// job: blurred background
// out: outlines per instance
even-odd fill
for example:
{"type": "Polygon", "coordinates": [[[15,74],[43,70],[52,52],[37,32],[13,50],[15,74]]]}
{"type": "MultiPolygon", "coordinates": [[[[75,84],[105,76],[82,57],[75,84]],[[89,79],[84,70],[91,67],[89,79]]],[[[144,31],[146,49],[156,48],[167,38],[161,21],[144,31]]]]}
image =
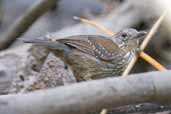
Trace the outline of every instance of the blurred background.
{"type": "MultiPolygon", "coordinates": [[[[46,50],[35,47],[34,46],[21,43],[22,42],[16,39],[20,38],[34,38],[46,36],[53,38],[60,38],[73,35],[80,34],[96,34],[110,37],[106,34],[89,25],[79,22],[73,19],[73,16],[77,16],[89,19],[94,21],[104,26],[115,33],[125,28],[134,28],[138,30],[144,30],[148,32],[152,26],[156,21],[165,9],[169,9],[171,6],[170,0],[140,0],[142,1],[134,0],[0,0],[0,66],[0,83],[6,84],[1,87],[1,84],[0,85],[1,93],[5,93],[10,90],[3,88],[9,88],[12,81],[10,80],[20,80],[19,82],[24,78],[28,79],[29,76],[35,76],[34,72],[43,75],[44,71],[41,72],[42,66],[44,66],[46,59],[47,55],[46,50]]],[[[153,37],[145,51],[146,52],[157,60],[167,68],[171,68],[171,34],[170,11],[162,24],[159,29],[153,37]]],[[[155,69],[142,60],[140,58],[136,66],[132,72],[145,72],[150,71],[155,69]]],[[[13,86],[14,91],[18,91],[17,87],[13,86]]],[[[15,81],[14,85],[19,85],[17,84],[19,83],[15,81]]],[[[58,72],[58,74],[62,74],[57,71],[52,72],[58,72]]],[[[61,64],[59,61],[56,64],[61,64]]],[[[63,70],[60,72],[64,72],[63,70]]]]}
{"type": "MultiPolygon", "coordinates": [[[[102,17],[106,15],[122,1],[118,0],[114,1],[106,0],[108,1],[98,0],[69,0],[71,1],[65,0],[56,0],[56,2],[54,6],[49,9],[51,10],[46,13],[32,25],[25,35],[27,35],[30,37],[34,37],[38,36],[43,35],[49,32],[55,32],[65,27],[67,27],[78,23],[71,18],[74,16],[78,16],[87,18],[91,19],[97,17],[102,17]]],[[[37,0],[12,0],[14,1],[8,0],[1,0],[0,3],[1,7],[0,8],[0,20],[1,26],[0,31],[1,35],[7,30],[8,30],[11,25],[15,23],[16,19],[17,19],[25,13],[31,6],[37,2],[39,1],[37,0]]]]}
{"type": "MultiPolygon", "coordinates": [[[[70,84],[75,82],[74,76],[70,68],[66,68],[63,62],[52,54],[45,48],[29,44],[23,44],[18,38],[29,39],[48,37],[52,39],[81,34],[87,34],[100,35],[109,37],[110,36],[91,26],[73,19],[73,16],[83,17],[98,23],[111,30],[115,33],[125,28],[134,28],[138,30],[144,30],[148,32],[153,25],[166,9],[169,10],[167,15],[145,50],[146,54],[147,53],[163,65],[169,70],[171,67],[171,2],[170,0],[0,0],[0,94],[21,93],[31,91],[38,89],[52,88],[53,87],[70,84]],[[37,88],[33,88],[34,83],[43,83],[44,85],[37,88]],[[48,77],[49,78],[45,85],[42,81],[48,77]]],[[[131,73],[147,72],[156,70],[143,60],[139,58],[131,73]]],[[[156,110],[161,108],[161,106],[151,105],[141,105],[146,110],[156,110]]],[[[127,111],[133,109],[133,111],[136,107],[129,107],[123,110],[127,111]]]]}

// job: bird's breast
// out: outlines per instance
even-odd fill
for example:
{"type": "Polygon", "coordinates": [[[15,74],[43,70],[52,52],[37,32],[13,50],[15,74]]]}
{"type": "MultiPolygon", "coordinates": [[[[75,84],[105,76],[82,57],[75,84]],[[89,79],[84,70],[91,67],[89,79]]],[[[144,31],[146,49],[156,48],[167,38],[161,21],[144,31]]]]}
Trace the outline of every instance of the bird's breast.
{"type": "Polygon", "coordinates": [[[128,63],[130,62],[133,56],[133,53],[129,51],[129,52],[126,53],[123,58],[126,59],[128,63]]]}
{"type": "Polygon", "coordinates": [[[129,52],[125,52],[127,53],[123,53],[119,55],[119,56],[112,60],[112,62],[108,64],[108,69],[112,69],[113,70],[112,73],[114,75],[121,75],[126,68],[129,63],[131,60],[133,56],[133,53],[129,52]]]}

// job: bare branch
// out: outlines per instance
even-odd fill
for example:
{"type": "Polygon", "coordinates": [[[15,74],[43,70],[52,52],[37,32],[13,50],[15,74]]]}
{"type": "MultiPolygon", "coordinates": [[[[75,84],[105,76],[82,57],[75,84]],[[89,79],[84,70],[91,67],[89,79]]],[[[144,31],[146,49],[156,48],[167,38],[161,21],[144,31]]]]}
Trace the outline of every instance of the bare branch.
{"type": "Polygon", "coordinates": [[[81,114],[90,112],[94,111],[98,111],[102,108],[111,108],[131,104],[149,102],[154,102],[166,104],[171,103],[171,82],[170,84],[171,78],[171,71],[164,71],[162,72],[155,72],[140,74],[132,75],[128,77],[108,78],[100,80],[97,80],[80,83],[74,84],[73,85],[60,87],[48,90],[43,90],[36,92],[26,94],[6,95],[0,96],[0,113],[5,114],[77,114],[77,113],[81,114]]]}
{"type": "Polygon", "coordinates": [[[29,27],[41,16],[51,8],[55,5],[57,0],[38,0],[40,1],[36,1],[36,3],[22,16],[17,20],[16,21],[8,31],[1,37],[0,44],[0,50],[8,48],[16,39],[16,38],[21,36],[22,34],[26,32],[29,27]]]}

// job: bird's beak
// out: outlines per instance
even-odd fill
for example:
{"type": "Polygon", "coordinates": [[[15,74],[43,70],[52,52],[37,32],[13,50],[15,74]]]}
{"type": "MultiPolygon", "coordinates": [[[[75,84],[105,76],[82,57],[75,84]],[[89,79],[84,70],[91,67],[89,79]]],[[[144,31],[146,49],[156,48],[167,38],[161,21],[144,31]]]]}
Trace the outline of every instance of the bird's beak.
{"type": "Polygon", "coordinates": [[[139,31],[137,35],[136,36],[137,38],[141,38],[147,34],[147,32],[145,31],[139,31]]]}

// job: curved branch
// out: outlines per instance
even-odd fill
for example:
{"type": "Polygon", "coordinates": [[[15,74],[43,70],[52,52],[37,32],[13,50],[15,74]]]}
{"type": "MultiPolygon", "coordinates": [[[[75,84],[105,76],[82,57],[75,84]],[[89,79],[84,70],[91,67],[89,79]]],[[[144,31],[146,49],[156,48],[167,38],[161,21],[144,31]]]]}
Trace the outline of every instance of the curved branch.
{"type": "Polygon", "coordinates": [[[0,44],[0,50],[6,49],[7,48],[15,41],[17,37],[19,37],[28,30],[29,27],[41,16],[51,8],[53,8],[56,3],[57,0],[38,0],[40,1],[36,1],[36,3],[22,16],[18,19],[16,21],[8,31],[1,37],[0,44]]]}

